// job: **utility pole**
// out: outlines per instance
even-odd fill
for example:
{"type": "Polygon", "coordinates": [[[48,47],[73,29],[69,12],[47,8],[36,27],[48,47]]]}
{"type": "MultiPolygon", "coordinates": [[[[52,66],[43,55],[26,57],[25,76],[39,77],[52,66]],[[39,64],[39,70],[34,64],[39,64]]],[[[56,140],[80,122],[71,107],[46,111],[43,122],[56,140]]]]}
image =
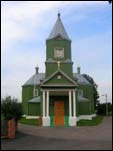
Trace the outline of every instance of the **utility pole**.
{"type": "Polygon", "coordinates": [[[105,96],[106,100],[106,117],[108,114],[108,105],[107,98],[107,94],[105,94],[101,96],[105,96]]]}

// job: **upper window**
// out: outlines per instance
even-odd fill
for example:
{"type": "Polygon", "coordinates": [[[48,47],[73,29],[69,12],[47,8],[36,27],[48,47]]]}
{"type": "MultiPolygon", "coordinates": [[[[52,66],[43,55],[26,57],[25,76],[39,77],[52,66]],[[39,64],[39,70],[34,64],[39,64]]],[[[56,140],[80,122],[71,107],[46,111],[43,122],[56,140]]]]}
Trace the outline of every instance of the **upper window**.
{"type": "Polygon", "coordinates": [[[79,90],[78,91],[78,96],[83,96],[83,90],[81,89],[79,90]]]}
{"type": "Polygon", "coordinates": [[[64,48],[58,47],[54,49],[54,57],[57,58],[64,58],[64,48]]]}
{"type": "Polygon", "coordinates": [[[38,89],[34,88],[33,93],[34,98],[35,97],[38,96],[38,89]]]}

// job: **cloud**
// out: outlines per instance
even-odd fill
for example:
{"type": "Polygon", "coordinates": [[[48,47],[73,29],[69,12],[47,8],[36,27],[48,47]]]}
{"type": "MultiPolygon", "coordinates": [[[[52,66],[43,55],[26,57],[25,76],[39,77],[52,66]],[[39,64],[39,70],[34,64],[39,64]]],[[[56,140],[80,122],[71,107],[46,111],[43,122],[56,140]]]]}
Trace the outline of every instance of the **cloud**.
{"type": "MultiPolygon", "coordinates": [[[[34,67],[38,64],[41,72],[45,72],[45,66],[44,62],[46,58],[46,46],[45,41],[49,34],[57,18],[56,14],[60,9],[62,15],[61,16],[66,26],[69,25],[68,27],[75,26],[75,22],[80,22],[84,21],[89,18],[88,14],[95,14],[97,10],[106,8],[106,2],[98,1],[75,1],[77,2],[71,1],[47,1],[43,2],[39,1],[18,1],[8,2],[2,1],[1,14],[1,30],[2,58],[2,96],[6,95],[6,93],[19,98],[21,101],[21,87],[23,83],[31,77],[34,73],[34,67]]],[[[88,71],[88,73],[92,73],[92,70],[87,68],[88,60],[94,62],[99,59],[100,55],[97,56],[96,52],[101,50],[101,53],[110,45],[108,44],[105,49],[101,46],[104,42],[103,37],[105,33],[102,35],[98,35],[100,41],[102,37],[101,44],[97,40],[97,35],[93,37],[89,37],[83,38],[79,37],[80,39],[74,42],[72,40],[72,46],[76,52],[73,51],[73,60],[76,65],[76,58],[80,58],[80,64],[82,60],[83,66],[84,71],[88,71]],[[84,57],[83,50],[87,53],[87,57],[84,57]],[[88,47],[91,51],[89,52],[88,47]]],[[[106,33],[107,37],[111,36],[110,33],[106,33]]],[[[102,53],[102,59],[104,56],[102,53]]],[[[95,70],[97,68],[94,66],[95,70]]],[[[72,33],[72,30],[69,31],[72,33]]]]}

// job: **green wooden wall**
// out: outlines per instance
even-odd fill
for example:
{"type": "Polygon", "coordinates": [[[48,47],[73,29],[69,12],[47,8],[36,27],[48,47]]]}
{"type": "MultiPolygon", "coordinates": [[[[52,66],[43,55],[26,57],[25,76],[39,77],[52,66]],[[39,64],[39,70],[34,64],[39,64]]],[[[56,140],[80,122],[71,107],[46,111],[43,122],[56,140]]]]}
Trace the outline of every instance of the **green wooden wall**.
{"type": "MultiPolygon", "coordinates": [[[[61,39],[63,40],[54,39],[50,39],[52,40],[47,40],[46,43],[46,61],[51,58],[52,59],[56,61],[64,61],[67,59],[70,59],[71,61],[71,41],[65,40],[61,39]],[[55,47],[60,47],[64,48],[64,58],[55,58],[54,55],[54,51],[55,47]]],[[[63,63],[61,62],[61,67],[62,71],[63,71],[69,75],[71,77],[73,77],[73,71],[72,64],[74,63],[63,63]]],[[[55,63],[50,63],[46,62],[46,77],[48,77],[49,76],[57,70],[57,62],[55,63]]]]}
{"type": "Polygon", "coordinates": [[[28,103],[28,115],[33,116],[40,116],[41,112],[40,103],[28,103]]]}
{"type": "MultiPolygon", "coordinates": [[[[34,86],[28,85],[30,86],[22,86],[22,105],[24,113],[24,114],[28,115],[28,100],[32,99],[33,98],[33,94],[34,86]]],[[[35,87],[38,88],[39,93],[38,91],[39,96],[43,93],[40,91],[40,87],[39,86],[35,87]]]]}
{"type": "Polygon", "coordinates": [[[89,100],[87,101],[81,101],[83,100],[77,101],[77,115],[83,115],[94,114],[95,112],[94,105],[93,90],[92,85],[87,85],[81,84],[83,85],[79,85],[78,89],[82,89],[83,91],[83,97],[87,98],[89,100]]]}

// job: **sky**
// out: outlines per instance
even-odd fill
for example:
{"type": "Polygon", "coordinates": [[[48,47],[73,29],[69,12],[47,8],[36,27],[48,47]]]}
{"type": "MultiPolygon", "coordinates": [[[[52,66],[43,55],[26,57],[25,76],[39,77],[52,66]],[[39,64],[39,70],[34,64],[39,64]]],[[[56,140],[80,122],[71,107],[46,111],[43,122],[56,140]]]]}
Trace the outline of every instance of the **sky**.
{"type": "Polygon", "coordinates": [[[19,99],[19,101],[22,101],[22,86],[35,72],[35,67],[39,65],[39,72],[44,73],[45,71],[46,49],[46,41],[57,19],[58,10],[61,14],[61,18],[69,37],[72,41],[72,59],[74,63],[73,67],[73,71],[76,72],[78,64],[81,68],[81,74],[87,74],[91,76],[97,84],[101,102],[105,102],[105,98],[102,94],[107,94],[108,100],[110,102],[112,102],[112,4],[110,4],[106,1],[2,1],[1,4],[1,93],[3,97],[10,95],[19,99]]]}

